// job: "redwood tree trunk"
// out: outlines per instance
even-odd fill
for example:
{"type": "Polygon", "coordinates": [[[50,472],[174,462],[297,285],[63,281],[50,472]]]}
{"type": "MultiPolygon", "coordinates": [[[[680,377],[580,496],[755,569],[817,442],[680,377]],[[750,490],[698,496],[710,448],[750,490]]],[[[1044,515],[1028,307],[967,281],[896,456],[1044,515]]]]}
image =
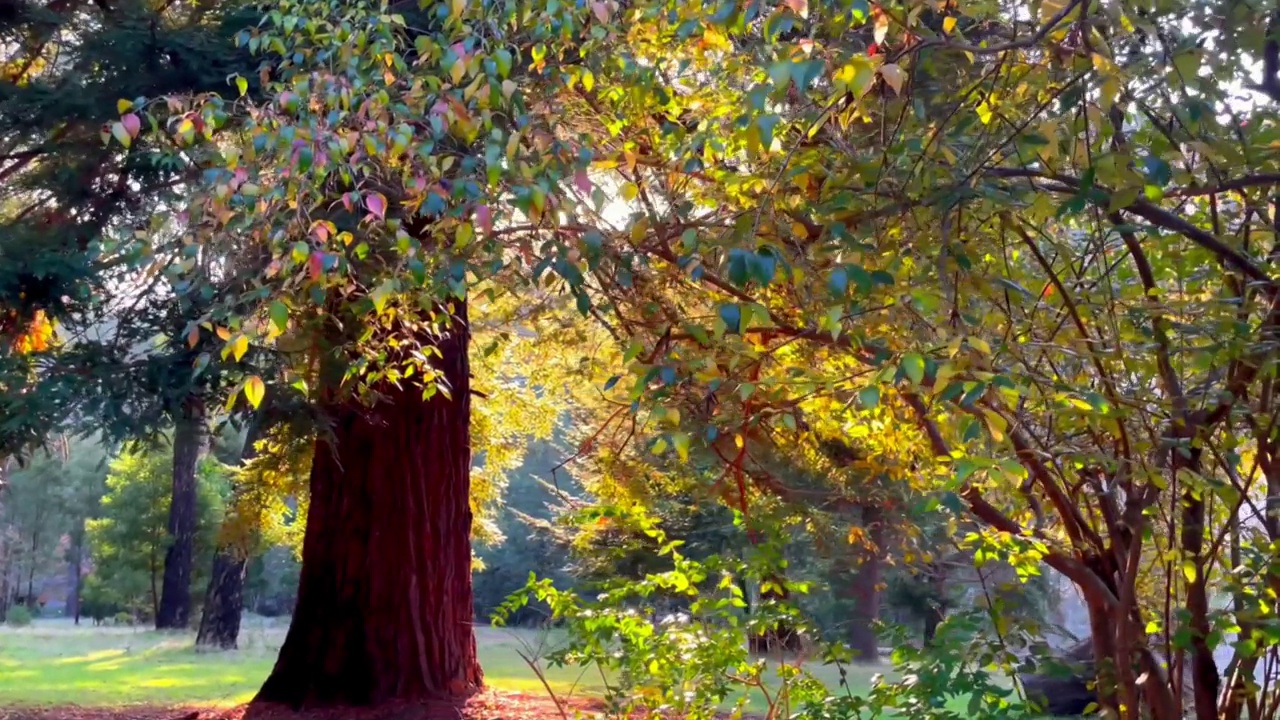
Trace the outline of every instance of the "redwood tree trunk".
{"type": "MultiPolygon", "coordinates": [[[[197,647],[236,649],[244,605],[243,589],[250,548],[220,544],[213,560],[213,566],[206,592],[196,642],[197,647]]],[[[256,454],[256,442],[260,438],[263,420],[259,417],[250,423],[241,454],[241,464],[251,461],[256,454]]]]}
{"type": "Polygon", "coordinates": [[[859,549],[859,564],[848,589],[853,605],[849,634],[850,647],[855,652],[854,661],[860,663],[876,663],[879,659],[879,646],[874,624],[879,617],[880,605],[880,585],[882,581],[882,565],[880,557],[884,543],[884,522],[882,508],[869,504],[862,507],[862,521],[869,545],[859,549]]]}
{"type": "Polygon", "coordinates": [[[257,702],[282,703],[298,708],[378,705],[392,701],[461,700],[483,686],[472,627],[470,466],[469,393],[465,307],[459,304],[450,334],[433,341],[442,356],[433,362],[449,384],[449,394],[424,399],[422,389],[404,381],[401,388],[382,386],[382,398],[370,408],[351,401],[330,409],[332,434],[317,442],[311,477],[311,492],[297,605],[289,631],[273,671],[258,694],[257,702]]]}
{"type": "Polygon", "coordinates": [[[175,429],[173,445],[173,486],[168,525],[169,545],[166,552],[160,602],[156,616],[156,629],[183,629],[188,626],[191,606],[191,586],[194,558],[194,545],[197,526],[197,465],[201,453],[205,427],[205,408],[203,399],[193,395],[184,400],[182,412],[175,429]]]}

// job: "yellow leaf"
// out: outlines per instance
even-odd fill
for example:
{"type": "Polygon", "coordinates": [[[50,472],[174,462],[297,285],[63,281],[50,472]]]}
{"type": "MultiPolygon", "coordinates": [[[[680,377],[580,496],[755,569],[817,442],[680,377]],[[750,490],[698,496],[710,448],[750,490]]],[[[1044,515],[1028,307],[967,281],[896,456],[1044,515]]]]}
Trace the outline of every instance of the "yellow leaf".
{"type": "Polygon", "coordinates": [[[1002,442],[1009,423],[1000,415],[992,410],[984,409],[983,411],[987,421],[989,431],[993,439],[997,442],[1002,442]]]}
{"type": "Polygon", "coordinates": [[[993,110],[986,100],[979,104],[976,110],[980,120],[984,124],[989,124],[993,116],[993,110]]]}
{"type": "Polygon", "coordinates": [[[690,437],[687,433],[680,432],[672,434],[672,443],[676,449],[681,461],[687,461],[689,456],[690,437]]]}
{"type": "Polygon", "coordinates": [[[943,30],[944,34],[950,34],[955,29],[957,22],[957,18],[953,17],[946,17],[943,22],[943,30]]]}
{"type": "Polygon", "coordinates": [[[133,108],[133,104],[132,101],[125,99],[119,99],[117,102],[117,107],[118,113],[123,114],[127,112],[133,108]]]}
{"type": "Polygon", "coordinates": [[[466,0],[451,0],[450,4],[451,14],[452,17],[457,17],[461,15],[465,9],[466,4],[466,0]]]}
{"type": "Polygon", "coordinates": [[[971,336],[966,339],[969,345],[980,352],[985,355],[991,355],[991,348],[988,342],[981,338],[975,336],[971,336]]]}
{"type": "Polygon", "coordinates": [[[450,76],[452,81],[455,85],[461,82],[464,76],[466,69],[466,63],[460,58],[454,63],[450,69],[450,76]]]}
{"type": "Polygon", "coordinates": [[[1046,24],[1054,17],[1066,7],[1066,0],[1042,0],[1039,16],[1041,24],[1046,24]]]}
{"type": "Polygon", "coordinates": [[[638,194],[638,188],[635,183],[627,182],[621,186],[620,191],[624,200],[630,201],[636,198],[638,194]]]}
{"type": "Polygon", "coordinates": [[[249,342],[247,335],[240,334],[231,342],[230,349],[232,355],[236,361],[240,361],[248,350],[249,342]]]}
{"type": "Polygon", "coordinates": [[[890,63],[880,67],[879,72],[884,79],[887,85],[894,89],[895,94],[900,94],[903,81],[903,73],[901,68],[896,64],[890,63]]]}
{"type": "Polygon", "coordinates": [[[251,406],[255,408],[259,407],[263,399],[265,392],[265,384],[259,376],[255,375],[247,379],[244,386],[244,393],[251,406]]]}

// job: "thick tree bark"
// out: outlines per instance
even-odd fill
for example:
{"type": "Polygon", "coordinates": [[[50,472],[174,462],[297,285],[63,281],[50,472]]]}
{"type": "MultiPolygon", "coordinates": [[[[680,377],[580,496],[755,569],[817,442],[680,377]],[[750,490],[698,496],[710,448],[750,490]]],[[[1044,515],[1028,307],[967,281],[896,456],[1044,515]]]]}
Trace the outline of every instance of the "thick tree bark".
{"type": "MultiPolygon", "coordinates": [[[[213,566],[205,596],[196,642],[197,647],[228,649],[236,648],[244,605],[244,583],[250,549],[246,547],[237,547],[227,544],[221,544],[216,551],[213,561],[213,566]]],[[[241,455],[242,464],[251,461],[256,454],[256,443],[260,438],[264,420],[258,416],[249,425],[241,455]]]]}
{"type": "Polygon", "coordinates": [[[462,700],[483,686],[472,626],[469,472],[471,462],[469,428],[470,401],[465,306],[458,304],[449,336],[430,340],[441,353],[433,363],[449,385],[448,398],[439,392],[425,400],[422,389],[404,381],[401,388],[382,385],[380,400],[370,408],[352,400],[331,409],[331,435],[317,442],[311,477],[311,494],[298,599],[290,630],[273,671],[255,702],[282,703],[298,708],[378,705],[394,701],[462,700]]]}
{"type": "Polygon", "coordinates": [[[860,663],[875,663],[879,661],[879,646],[875,626],[880,610],[880,587],[882,580],[882,565],[880,556],[884,545],[884,524],[883,511],[879,506],[867,504],[862,506],[862,522],[868,545],[859,548],[859,564],[848,589],[853,605],[849,634],[850,647],[854,652],[854,661],[860,663]]]}
{"type": "Polygon", "coordinates": [[[191,584],[193,572],[195,538],[197,527],[197,466],[202,449],[205,432],[205,406],[202,398],[192,395],[184,401],[182,413],[175,430],[173,445],[173,486],[168,525],[169,544],[165,558],[161,597],[155,620],[157,629],[183,629],[188,627],[191,605],[191,584]]]}

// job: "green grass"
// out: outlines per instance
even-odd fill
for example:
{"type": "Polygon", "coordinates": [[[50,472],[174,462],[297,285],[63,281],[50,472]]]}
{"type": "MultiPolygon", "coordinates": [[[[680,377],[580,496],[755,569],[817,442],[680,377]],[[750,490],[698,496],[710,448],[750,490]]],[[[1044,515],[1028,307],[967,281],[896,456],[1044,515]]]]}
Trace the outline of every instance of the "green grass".
{"type": "MultiPolygon", "coordinates": [[[[70,704],[99,707],[134,705],[237,705],[249,701],[270,671],[287,628],[282,622],[248,618],[240,639],[240,649],[232,652],[195,652],[192,634],[161,633],[139,628],[76,626],[65,620],[40,620],[26,629],[0,628],[0,705],[19,706],[70,704]]],[[[477,627],[478,652],[488,685],[494,689],[544,695],[544,685],[519,654],[542,653],[551,648],[555,636],[534,631],[477,627]]],[[[562,698],[599,695],[603,688],[598,672],[572,668],[547,668],[544,673],[555,693],[562,698]]],[[[875,668],[851,668],[850,681],[854,687],[868,687],[875,668]]],[[[838,670],[819,666],[810,669],[834,689],[838,683],[838,670]]]]}

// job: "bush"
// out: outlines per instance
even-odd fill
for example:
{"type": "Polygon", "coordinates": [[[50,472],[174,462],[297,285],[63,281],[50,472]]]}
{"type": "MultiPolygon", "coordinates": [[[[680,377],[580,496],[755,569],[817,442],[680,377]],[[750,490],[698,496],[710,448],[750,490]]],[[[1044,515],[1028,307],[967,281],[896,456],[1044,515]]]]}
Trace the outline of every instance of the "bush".
{"type": "Polygon", "coordinates": [[[22,627],[29,626],[33,620],[33,615],[30,610],[24,605],[18,605],[9,609],[6,619],[7,624],[12,627],[22,627]]]}
{"type": "Polygon", "coordinates": [[[134,616],[127,612],[117,612],[113,618],[113,624],[121,626],[132,626],[134,623],[134,616]]]}

